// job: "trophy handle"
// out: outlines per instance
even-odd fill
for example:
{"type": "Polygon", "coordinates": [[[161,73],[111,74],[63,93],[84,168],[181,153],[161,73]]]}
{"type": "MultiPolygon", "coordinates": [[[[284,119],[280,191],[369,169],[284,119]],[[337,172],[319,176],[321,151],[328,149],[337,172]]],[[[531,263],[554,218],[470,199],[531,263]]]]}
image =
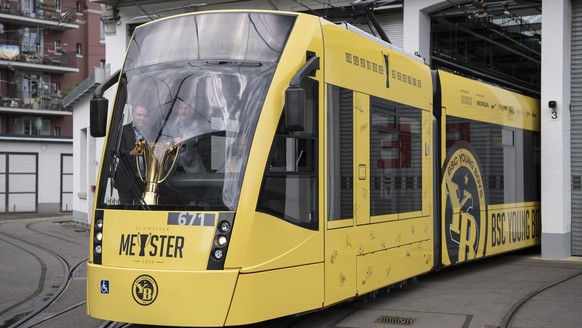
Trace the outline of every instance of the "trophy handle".
{"type": "MultiPolygon", "coordinates": [[[[139,155],[135,157],[136,166],[138,174],[139,177],[141,181],[145,183],[146,181],[140,167],[139,162],[139,158],[144,156],[144,150],[147,145],[146,141],[143,139],[141,139],[135,142],[135,148],[138,154],[139,155]]],[[[144,165],[147,165],[147,162],[144,158],[144,165]]],[[[145,170],[147,171],[147,167],[145,170]]]]}
{"type": "Polygon", "coordinates": [[[175,165],[180,152],[181,146],[182,148],[182,143],[177,144],[179,145],[175,145],[169,148],[166,152],[165,157],[164,155],[163,167],[165,167],[168,161],[170,154],[174,153],[172,164],[170,168],[166,173],[164,177],[159,181],[160,183],[164,181],[170,174],[172,172],[175,165]]]}

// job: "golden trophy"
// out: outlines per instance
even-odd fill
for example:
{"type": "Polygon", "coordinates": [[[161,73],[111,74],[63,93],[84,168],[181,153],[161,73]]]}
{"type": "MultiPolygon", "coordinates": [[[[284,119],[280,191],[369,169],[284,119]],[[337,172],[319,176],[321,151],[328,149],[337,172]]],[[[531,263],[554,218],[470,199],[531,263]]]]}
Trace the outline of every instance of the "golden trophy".
{"type": "Polygon", "coordinates": [[[144,202],[148,205],[158,205],[158,185],[166,179],[172,171],[178,157],[181,146],[181,143],[174,144],[170,142],[148,143],[145,139],[141,139],[135,143],[138,154],[136,157],[136,163],[140,179],[145,183],[145,190],[142,196],[144,202]],[[143,173],[139,162],[139,158],[143,159],[144,167],[143,173]],[[165,170],[171,160],[171,166],[167,171],[165,170]]]}

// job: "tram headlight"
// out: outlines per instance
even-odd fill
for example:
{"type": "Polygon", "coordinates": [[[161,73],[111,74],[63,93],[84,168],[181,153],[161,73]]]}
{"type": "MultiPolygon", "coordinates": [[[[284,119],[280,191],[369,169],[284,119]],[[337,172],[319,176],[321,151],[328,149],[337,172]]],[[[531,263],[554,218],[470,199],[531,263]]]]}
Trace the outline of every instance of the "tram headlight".
{"type": "Polygon", "coordinates": [[[215,237],[214,244],[219,247],[224,247],[228,242],[228,240],[226,236],[224,235],[218,235],[215,237]]]}
{"type": "Polygon", "coordinates": [[[102,264],[103,238],[104,218],[104,214],[103,210],[96,210],[94,214],[94,218],[93,225],[92,229],[94,234],[93,237],[93,264],[102,264]]]}
{"type": "Polygon", "coordinates": [[[219,224],[219,231],[223,233],[226,233],[230,231],[231,227],[230,223],[227,221],[221,221],[219,224]]]}
{"type": "Polygon", "coordinates": [[[224,255],[224,251],[221,249],[215,249],[213,252],[213,257],[217,260],[222,260],[222,259],[224,255]]]}
{"type": "Polygon", "coordinates": [[[235,213],[231,212],[227,212],[223,213],[219,213],[214,232],[214,236],[210,244],[211,248],[208,257],[208,263],[207,270],[223,270],[229,246],[231,242],[231,237],[233,232],[235,213]]]}

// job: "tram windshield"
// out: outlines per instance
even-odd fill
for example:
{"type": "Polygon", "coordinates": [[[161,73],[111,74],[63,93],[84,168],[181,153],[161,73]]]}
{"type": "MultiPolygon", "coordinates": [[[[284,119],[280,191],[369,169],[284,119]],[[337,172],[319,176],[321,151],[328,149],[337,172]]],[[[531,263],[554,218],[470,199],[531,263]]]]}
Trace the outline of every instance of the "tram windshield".
{"type": "Polygon", "coordinates": [[[295,20],[295,16],[260,13],[237,13],[233,12],[182,16],[145,25],[137,29],[130,45],[118,89],[100,183],[99,205],[106,208],[165,209],[232,210],[236,209],[251,144],[261,110],[279,59],[295,20]]]}

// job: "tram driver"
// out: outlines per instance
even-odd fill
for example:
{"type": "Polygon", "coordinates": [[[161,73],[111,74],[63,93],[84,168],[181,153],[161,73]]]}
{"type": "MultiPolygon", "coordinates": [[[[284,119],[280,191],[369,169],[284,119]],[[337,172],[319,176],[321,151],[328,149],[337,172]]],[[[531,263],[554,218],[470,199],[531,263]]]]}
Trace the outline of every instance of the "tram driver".
{"type": "Polygon", "coordinates": [[[178,98],[176,112],[170,120],[168,124],[167,129],[174,138],[174,143],[180,145],[180,151],[177,164],[177,171],[187,173],[205,173],[207,170],[202,160],[202,156],[198,142],[198,137],[205,133],[201,123],[197,117],[196,108],[182,98],[178,98]]]}

